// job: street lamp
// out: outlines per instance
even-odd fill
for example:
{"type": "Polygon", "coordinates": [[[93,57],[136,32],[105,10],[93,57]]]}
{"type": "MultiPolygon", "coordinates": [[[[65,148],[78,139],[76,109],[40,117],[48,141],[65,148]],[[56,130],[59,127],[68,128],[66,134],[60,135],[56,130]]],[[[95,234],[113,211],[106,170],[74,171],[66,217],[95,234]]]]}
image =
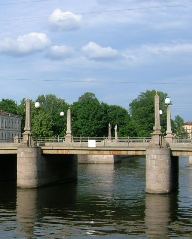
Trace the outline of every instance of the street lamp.
{"type": "MultiPolygon", "coordinates": [[[[71,143],[72,141],[72,137],[71,122],[71,111],[70,106],[67,111],[67,126],[65,138],[65,142],[67,143],[71,143]]],[[[63,112],[64,111],[60,112],[60,116],[62,117],[66,114],[63,112]]]]}
{"type": "Polygon", "coordinates": [[[171,99],[168,97],[165,98],[165,103],[166,105],[170,105],[171,103],[171,99]]]}
{"type": "Polygon", "coordinates": [[[62,117],[66,114],[63,112],[64,111],[60,112],[60,116],[62,117]]]}
{"type": "Polygon", "coordinates": [[[40,106],[40,102],[35,102],[35,108],[38,108],[36,109],[40,108],[41,104],[40,106]]]}
{"type": "Polygon", "coordinates": [[[171,120],[171,99],[168,97],[165,98],[165,103],[167,107],[167,127],[166,134],[166,138],[168,142],[172,142],[173,134],[172,135],[171,120]]]}

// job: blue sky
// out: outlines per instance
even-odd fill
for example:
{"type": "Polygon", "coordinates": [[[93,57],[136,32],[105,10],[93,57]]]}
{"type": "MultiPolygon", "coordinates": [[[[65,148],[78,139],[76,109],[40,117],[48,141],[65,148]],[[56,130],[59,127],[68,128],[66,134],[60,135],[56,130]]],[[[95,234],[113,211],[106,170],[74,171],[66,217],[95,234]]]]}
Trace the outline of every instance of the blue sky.
{"type": "Polygon", "coordinates": [[[171,97],[173,104],[173,115],[179,114],[187,121],[192,120],[192,99],[191,95],[192,83],[192,4],[191,0],[118,0],[114,1],[103,0],[0,0],[0,76],[1,98],[11,98],[19,102],[24,97],[35,99],[39,94],[55,94],[70,103],[74,102],[84,93],[88,91],[94,92],[100,100],[110,104],[116,104],[128,108],[129,103],[142,92],[153,89],[164,91],[171,97]]]}

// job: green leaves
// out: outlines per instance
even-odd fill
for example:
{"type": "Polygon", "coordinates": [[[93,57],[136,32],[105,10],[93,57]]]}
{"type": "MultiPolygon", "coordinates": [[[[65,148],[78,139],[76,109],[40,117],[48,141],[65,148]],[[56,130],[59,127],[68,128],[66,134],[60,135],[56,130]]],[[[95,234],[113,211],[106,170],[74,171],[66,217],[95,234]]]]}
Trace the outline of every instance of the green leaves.
{"type": "Polygon", "coordinates": [[[32,134],[35,138],[40,137],[48,137],[53,136],[52,126],[50,114],[42,110],[41,110],[34,114],[33,113],[32,124],[32,134]]]}
{"type": "MultiPolygon", "coordinates": [[[[94,93],[88,92],[79,97],[78,101],[73,103],[71,106],[72,118],[72,130],[73,136],[92,137],[108,137],[108,124],[111,123],[112,132],[112,136],[114,136],[114,128],[116,124],[118,127],[118,133],[119,137],[149,137],[153,131],[154,121],[154,97],[157,91],[153,90],[151,91],[142,92],[142,93],[129,104],[129,111],[122,107],[115,105],[109,105],[98,100],[94,93]]],[[[40,102],[41,107],[37,110],[34,106],[35,102],[32,102],[32,133],[34,137],[44,137],[57,136],[64,137],[66,132],[67,110],[69,106],[64,99],[59,98],[54,95],[51,94],[47,95],[40,95],[36,101],[40,102]],[[60,116],[60,112],[65,112],[64,116],[60,116]]],[[[24,128],[25,112],[25,100],[24,98],[18,106],[13,100],[7,99],[3,99],[0,103],[0,110],[20,115],[23,119],[22,124],[22,128],[24,128]]],[[[186,137],[186,133],[183,127],[184,121],[180,116],[176,116],[175,121],[172,120],[174,133],[180,137],[186,137]]],[[[160,99],[160,108],[163,112],[161,119],[162,130],[165,134],[166,128],[166,106],[164,101],[168,94],[162,92],[158,92],[160,99]]]]}
{"type": "Polygon", "coordinates": [[[96,98],[94,94],[90,93],[85,93],[84,95],[79,98],[78,102],[75,102],[72,107],[72,113],[73,123],[72,128],[73,126],[73,132],[74,136],[78,136],[91,137],[96,136],[94,137],[104,136],[106,132],[105,131],[104,129],[106,125],[106,122],[104,122],[104,113],[101,105],[97,98],[96,98]]]}
{"type": "MultiPolygon", "coordinates": [[[[153,131],[154,121],[154,97],[156,93],[155,89],[151,91],[147,91],[142,93],[136,99],[131,102],[130,106],[130,110],[132,123],[135,128],[134,128],[136,135],[134,136],[143,137],[149,137],[153,131]]],[[[164,101],[165,97],[166,98],[167,94],[162,92],[157,92],[160,97],[160,108],[163,112],[162,116],[161,114],[161,119],[162,131],[165,132],[166,122],[166,107],[164,101]]]]}
{"type": "Polygon", "coordinates": [[[10,99],[2,99],[0,102],[0,110],[10,113],[15,114],[17,114],[17,106],[16,102],[10,99]]]}
{"type": "Polygon", "coordinates": [[[176,135],[177,137],[186,138],[188,137],[186,136],[188,136],[186,131],[185,130],[183,126],[184,125],[184,121],[178,114],[175,118],[174,122],[173,123],[173,131],[176,135]]]}

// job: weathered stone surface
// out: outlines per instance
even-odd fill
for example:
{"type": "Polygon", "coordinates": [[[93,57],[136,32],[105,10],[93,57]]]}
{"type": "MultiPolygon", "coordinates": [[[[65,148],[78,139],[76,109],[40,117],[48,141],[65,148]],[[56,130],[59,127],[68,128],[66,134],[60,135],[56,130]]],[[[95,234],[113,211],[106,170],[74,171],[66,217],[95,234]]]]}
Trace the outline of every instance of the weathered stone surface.
{"type": "Polygon", "coordinates": [[[113,155],[78,155],[78,163],[87,164],[113,164],[121,161],[120,157],[113,155]]]}
{"type": "Polygon", "coordinates": [[[19,147],[17,153],[17,186],[23,188],[34,188],[52,183],[59,181],[67,181],[76,180],[77,176],[77,160],[74,155],[62,156],[52,155],[42,156],[41,152],[41,148],[37,147],[19,147]]]}
{"type": "Polygon", "coordinates": [[[168,193],[172,191],[172,185],[171,158],[170,149],[168,148],[159,148],[155,147],[157,148],[148,148],[146,152],[146,192],[151,193],[168,193]]]}

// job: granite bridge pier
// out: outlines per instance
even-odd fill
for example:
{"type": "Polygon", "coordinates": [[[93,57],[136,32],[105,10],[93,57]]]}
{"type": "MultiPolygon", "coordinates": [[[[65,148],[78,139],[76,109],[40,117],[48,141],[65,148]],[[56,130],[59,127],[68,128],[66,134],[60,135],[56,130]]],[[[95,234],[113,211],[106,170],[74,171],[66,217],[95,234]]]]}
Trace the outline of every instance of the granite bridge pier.
{"type": "Polygon", "coordinates": [[[146,192],[151,193],[169,193],[177,189],[178,183],[178,160],[179,156],[192,156],[192,144],[191,140],[185,139],[177,139],[173,137],[171,126],[170,107],[167,108],[167,127],[166,136],[163,137],[161,130],[159,108],[159,97],[156,93],[154,102],[155,108],[155,119],[153,131],[151,138],[117,138],[117,131],[114,138],[112,138],[110,132],[107,138],[78,138],[72,137],[71,126],[71,113],[69,108],[67,114],[67,130],[64,138],[41,139],[33,140],[31,132],[31,101],[26,99],[25,127],[22,139],[17,139],[12,143],[4,142],[0,143],[0,180],[4,180],[12,178],[17,180],[17,186],[21,188],[34,188],[57,182],[72,181],[77,180],[77,165],[78,161],[77,157],[81,155],[92,157],[96,156],[102,158],[102,163],[107,163],[107,156],[114,157],[123,155],[128,156],[145,156],[146,160],[146,192]]]}

